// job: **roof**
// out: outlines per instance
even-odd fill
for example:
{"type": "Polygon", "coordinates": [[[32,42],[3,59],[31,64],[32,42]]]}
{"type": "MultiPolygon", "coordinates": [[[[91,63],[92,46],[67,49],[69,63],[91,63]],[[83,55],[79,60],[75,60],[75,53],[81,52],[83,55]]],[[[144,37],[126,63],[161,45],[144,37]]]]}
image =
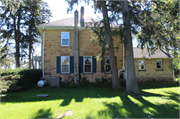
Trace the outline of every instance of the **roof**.
{"type": "MultiPolygon", "coordinates": [[[[70,17],[72,18],[68,18],[56,21],[42,24],[41,24],[36,27],[74,27],[74,17],[70,17]]],[[[85,19],[84,17],[84,23],[93,22],[93,20],[97,22],[101,21],[100,20],[91,18],[90,17],[86,17],[85,19]]],[[[112,24],[111,23],[111,27],[115,27],[118,25],[112,24]]],[[[78,26],[80,26],[80,19],[79,17],[79,22],[78,26]]]]}
{"type": "MultiPolygon", "coordinates": [[[[66,26],[70,26],[74,27],[74,17],[70,17],[72,18],[68,18],[56,21],[47,23],[46,25],[46,23],[44,24],[37,25],[40,26],[44,26],[42,27],[51,26],[64,26],[62,27],[66,26]]],[[[92,22],[92,18],[88,17],[84,19],[84,22],[92,22]]],[[[78,20],[80,21],[80,19],[78,20]]],[[[81,22],[79,22],[79,23],[80,23],[81,22]]]]}
{"type": "Polygon", "coordinates": [[[168,55],[168,53],[162,50],[155,51],[154,49],[154,51],[150,51],[150,57],[149,57],[148,52],[146,48],[144,49],[143,50],[143,55],[141,49],[139,48],[134,48],[136,47],[133,48],[134,54],[134,58],[172,58],[174,57],[172,55],[168,55]]]}

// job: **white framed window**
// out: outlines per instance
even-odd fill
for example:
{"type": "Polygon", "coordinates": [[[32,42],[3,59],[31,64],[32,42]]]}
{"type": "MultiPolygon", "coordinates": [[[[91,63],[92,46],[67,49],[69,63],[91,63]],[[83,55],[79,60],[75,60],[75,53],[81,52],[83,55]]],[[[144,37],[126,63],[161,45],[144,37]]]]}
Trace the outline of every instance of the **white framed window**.
{"type": "Polygon", "coordinates": [[[138,60],[138,69],[141,70],[145,70],[145,60],[138,60]]]}
{"type": "Polygon", "coordinates": [[[84,73],[92,73],[92,56],[84,56],[83,61],[84,67],[83,70],[84,68],[84,73]]]}
{"type": "Polygon", "coordinates": [[[156,60],[156,69],[162,69],[162,60],[156,60]]]}
{"type": "Polygon", "coordinates": [[[61,73],[70,73],[70,57],[68,56],[61,56],[61,73]]]}
{"type": "Polygon", "coordinates": [[[70,46],[70,32],[61,32],[61,46],[70,46]]]}
{"type": "Polygon", "coordinates": [[[111,73],[111,69],[109,57],[107,55],[105,58],[105,66],[104,64],[105,73],[111,73]]]}

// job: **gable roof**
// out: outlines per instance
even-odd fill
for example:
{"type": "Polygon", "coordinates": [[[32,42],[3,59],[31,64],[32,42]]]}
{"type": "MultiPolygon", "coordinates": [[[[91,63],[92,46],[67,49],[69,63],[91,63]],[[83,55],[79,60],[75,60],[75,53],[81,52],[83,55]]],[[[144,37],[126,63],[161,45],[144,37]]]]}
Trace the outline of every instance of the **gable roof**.
{"type": "Polygon", "coordinates": [[[162,50],[154,51],[150,51],[150,57],[149,57],[148,52],[146,48],[144,49],[143,50],[143,55],[141,49],[139,48],[135,48],[134,46],[133,50],[134,54],[134,58],[172,58],[174,57],[172,55],[168,55],[168,53],[162,50]]]}
{"type": "MultiPolygon", "coordinates": [[[[74,17],[70,17],[72,18],[68,18],[56,21],[47,23],[41,24],[38,25],[37,28],[50,27],[64,27],[65,29],[65,27],[69,28],[67,27],[71,28],[69,27],[73,28],[74,26],[74,17]]],[[[101,21],[100,20],[91,18],[90,17],[86,17],[85,19],[84,17],[84,23],[86,26],[86,23],[91,22],[93,22],[93,20],[97,22],[101,21]]],[[[111,23],[111,25],[110,23],[111,27],[116,28],[114,27],[118,27],[119,26],[111,23]]],[[[80,17],[79,19],[78,26],[80,26],[80,17]]],[[[84,27],[86,27],[85,25],[84,27]]]]}
{"type": "MultiPolygon", "coordinates": [[[[74,17],[70,17],[72,18],[68,18],[56,21],[47,23],[48,24],[44,23],[46,24],[41,24],[36,27],[48,27],[49,26],[50,27],[55,26],[59,26],[63,27],[68,26],[74,27],[74,17]]],[[[84,22],[92,22],[92,19],[93,18],[87,17],[84,19],[84,22]]],[[[94,19],[93,20],[98,21],[100,20],[94,19]]],[[[79,23],[78,25],[80,25],[80,22],[79,23]]],[[[80,17],[79,20],[80,21],[80,17]]]]}

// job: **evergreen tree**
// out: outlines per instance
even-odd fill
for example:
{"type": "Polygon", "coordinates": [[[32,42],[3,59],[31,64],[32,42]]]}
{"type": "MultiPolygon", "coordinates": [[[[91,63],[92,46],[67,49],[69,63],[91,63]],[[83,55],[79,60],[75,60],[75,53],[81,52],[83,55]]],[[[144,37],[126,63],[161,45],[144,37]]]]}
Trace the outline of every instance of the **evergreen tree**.
{"type": "Polygon", "coordinates": [[[3,12],[1,16],[1,20],[2,22],[1,26],[2,36],[3,39],[7,38],[11,38],[14,39],[15,43],[16,51],[15,55],[16,63],[16,67],[20,67],[20,52],[21,50],[24,51],[23,49],[28,47],[29,45],[29,60],[31,60],[31,58],[32,44],[38,39],[39,35],[39,33],[36,27],[35,26],[41,23],[43,23],[48,22],[50,17],[51,17],[51,14],[47,4],[41,0],[37,1],[33,0],[28,1],[28,0],[23,1],[17,0],[18,1],[10,0],[2,0],[2,3],[6,6],[2,6],[3,12]]]}

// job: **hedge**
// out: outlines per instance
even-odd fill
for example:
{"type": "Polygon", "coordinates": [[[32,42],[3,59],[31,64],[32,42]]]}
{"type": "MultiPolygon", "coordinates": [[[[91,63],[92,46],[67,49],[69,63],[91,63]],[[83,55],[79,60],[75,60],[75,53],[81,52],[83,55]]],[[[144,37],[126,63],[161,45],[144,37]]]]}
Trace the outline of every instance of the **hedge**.
{"type": "Polygon", "coordinates": [[[42,77],[42,72],[41,70],[33,69],[16,69],[14,70],[6,70],[0,73],[1,77],[0,78],[0,92],[13,91],[15,91],[21,89],[25,89],[30,88],[37,84],[37,83],[40,79],[41,75],[42,77]]]}

